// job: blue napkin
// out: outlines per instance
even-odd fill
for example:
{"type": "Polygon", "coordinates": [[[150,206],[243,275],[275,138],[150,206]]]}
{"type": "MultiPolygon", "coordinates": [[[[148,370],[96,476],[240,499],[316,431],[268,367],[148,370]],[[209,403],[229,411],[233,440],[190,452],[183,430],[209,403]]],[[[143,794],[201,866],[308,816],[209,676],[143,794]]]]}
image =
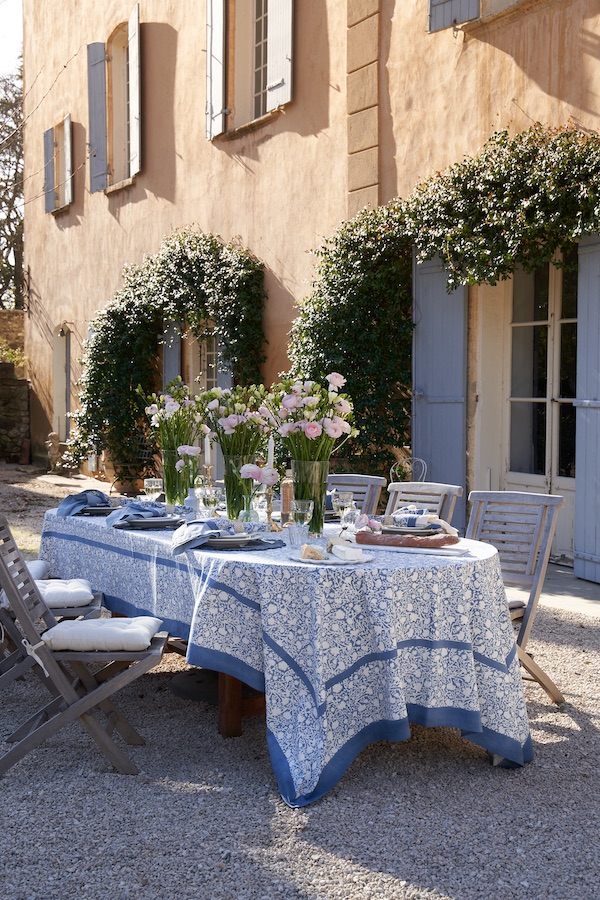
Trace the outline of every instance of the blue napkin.
{"type": "Polygon", "coordinates": [[[425,529],[430,528],[434,530],[440,528],[439,520],[430,510],[413,508],[405,508],[397,509],[393,514],[394,525],[404,527],[412,527],[420,529],[425,529]]]}
{"type": "Polygon", "coordinates": [[[172,554],[177,555],[187,550],[202,546],[210,537],[219,537],[225,535],[234,535],[235,531],[232,522],[223,518],[215,518],[202,521],[193,521],[185,523],[175,530],[172,537],[172,554]]]}
{"type": "Polygon", "coordinates": [[[146,502],[132,502],[121,508],[116,509],[106,517],[106,522],[107,526],[112,526],[116,523],[122,521],[129,521],[138,519],[164,517],[167,515],[165,509],[158,504],[146,502]]]}
{"type": "Polygon", "coordinates": [[[64,517],[76,515],[82,510],[87,507],[111,507],[110,501],[106,494],[98,490],[90,489],[77,494],[68,496],[62,500],[58,507],[56,515],[59,517],[64,517]]]}

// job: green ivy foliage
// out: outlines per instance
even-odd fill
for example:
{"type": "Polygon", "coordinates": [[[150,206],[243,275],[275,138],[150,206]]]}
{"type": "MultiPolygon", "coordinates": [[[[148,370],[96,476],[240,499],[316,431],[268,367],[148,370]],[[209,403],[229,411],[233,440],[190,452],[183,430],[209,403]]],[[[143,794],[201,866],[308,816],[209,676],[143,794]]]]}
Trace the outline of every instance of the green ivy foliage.
{"type": "Polygon", "coordinates": [[[143,397],[154,390],[159,379],[158,351],[165,320],[185,324],[199,340],[216,334],[219,344],[219,367],[230,370],[236,383],[260,381],[260,365],[265,360],[262,318],[264,304],[263,267],[249,252],[232,244],[224,245],[218,238],[189,227],[175,232],[165,239],[158,252],[138,266],[127,266],[123,273],[123,285],[111,301],[90,323],[91,335],[84,348],[82,377],[80,383],[80,408],[73,416],[75,424],[69,444],[73,463],[81,463],[89,453],[107,449],[114,463],[117,474],[130,473],[131,466],[119,470],[119,464],[137,464],[142,475],[145,467],[140,456],[151,457],[152,446],[143,397]]]}
{"type": "Polygon", "coordinates": [[[551,261],[556,250],[600,228],[600,136],[577,131],[574,127],[549,128],[538,124],[512,138],[505,130],[493,134],[476,157],[469,157],[418,185],[404,205],[407,233],[417,247],[417,260],[422,261],[438,253],[448,273],[448,292],[462,284],[495,283],[510,276],[518,265],[529,271],[551,261]]]}
{"type": "Polygon", "coordinates": [[[411,311],[411,244],[407,238],[401,201],[395,201],[388,205],[360,212],[353,220],[343,223],[329,240],[317,252],[317,271],[312,293],[303,302],[299,316],[292,324],[289,349],[292,376],[319,380],[334,370],[348,378],[344,390],[352,397],[359,436],[344,444],[344,457],[354,457],[352,467],[365,472],[387,471],[394,458],[390,448],[405,443],[408,427],[412,332],[411,311]]]}

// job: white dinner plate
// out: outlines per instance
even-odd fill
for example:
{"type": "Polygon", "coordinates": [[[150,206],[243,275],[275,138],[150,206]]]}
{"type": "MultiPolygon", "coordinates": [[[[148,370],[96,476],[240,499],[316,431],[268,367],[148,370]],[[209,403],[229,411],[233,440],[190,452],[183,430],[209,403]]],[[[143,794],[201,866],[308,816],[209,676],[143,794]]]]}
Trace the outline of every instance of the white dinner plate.
{"type": "Polygon", "coordinates": [[[360,565],[363,563],[370,562],[373,558],[373,554],[363,551],[363,558],[359,560],[345,560],[329,554],[328,553],[326,559],[320,560],[307,558],[303,558],[298,550],[289,554],[289,558],[295,561],[316,565],[360,565]]]}
{"type": "Polygon", "coordinates": [[[206,542],[205,546],[216,549],[238,548],[243,546],[252,541],[260,540],[260,533],[254,534],[240,533],[232,535],[222,535],[218,537],[209,538],[206,542]]]}
{"type": "Polygon", "coordinates": [[[119,529],[147,530],[154,529],[158,530],[175,528],[182,524],[183,520],[181,516],[164,516],[160,517],[145,517],[141,518],[117,521],[112,527],[119,529]]]}

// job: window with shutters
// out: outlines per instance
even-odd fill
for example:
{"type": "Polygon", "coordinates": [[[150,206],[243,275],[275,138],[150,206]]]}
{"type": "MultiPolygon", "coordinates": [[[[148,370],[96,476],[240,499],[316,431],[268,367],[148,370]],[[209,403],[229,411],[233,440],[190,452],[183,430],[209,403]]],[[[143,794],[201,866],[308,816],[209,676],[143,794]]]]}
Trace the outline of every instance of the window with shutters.
{"type": "Polygon", "coordinates": [[[141,132],[139,6],[135,4],[128,22],[119,24],[111,34],[106,44],[98,42],[88,45],[88,86],[90,185],[91,192],[117,188],[130,181],[141,169],[141,132]]]}
{"type": "Polygon", "coordinates": [[[431,32],[437,31],[475,19],[480,17],[480,0],[429,0],[429,18],[428,30],[431,32]]]}
{"type": "Polygon", "coordinates": [[[293,0],[207,0],[207,137],[210,139],[224,132],[234,131],[260,119],[292,100],[292,52],[293,0]]]}
{"type": "Polygon", "coordinates": [[[62,121],[44,133],[44,185],[45,211],[50,214],[69,206],[73,200],[73,173],[71,129],[71,118],[68,114],[62,121]]]}

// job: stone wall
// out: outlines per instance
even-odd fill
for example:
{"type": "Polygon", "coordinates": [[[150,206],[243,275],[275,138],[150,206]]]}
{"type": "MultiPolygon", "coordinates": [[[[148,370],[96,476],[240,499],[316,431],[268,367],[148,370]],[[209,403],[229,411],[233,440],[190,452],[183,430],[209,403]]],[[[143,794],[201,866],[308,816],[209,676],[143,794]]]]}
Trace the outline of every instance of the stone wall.
{"type": "Polygon", "coordinates": [[[29,385],[27,379],[17,377],[12,363],[0,362],[0,459],[9,462],[29,462],[29,385]]]}

